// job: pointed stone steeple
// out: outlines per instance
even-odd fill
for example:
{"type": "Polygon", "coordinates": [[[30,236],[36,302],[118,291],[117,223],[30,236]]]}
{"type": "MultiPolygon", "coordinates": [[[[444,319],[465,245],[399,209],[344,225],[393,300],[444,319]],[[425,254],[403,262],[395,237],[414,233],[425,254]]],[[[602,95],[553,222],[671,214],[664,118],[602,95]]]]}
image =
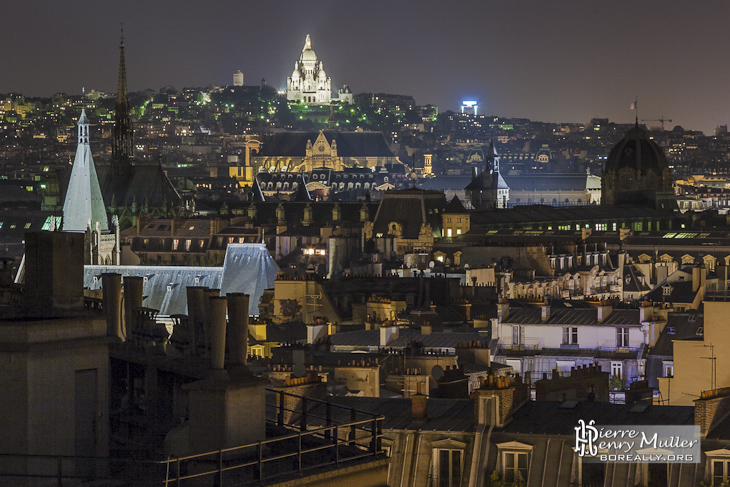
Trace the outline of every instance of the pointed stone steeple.
{"type": "Polygon", "coordinates": [[[115,109],[115,122],[113,130],[112,147],[112,162],[114,169],[116,175],[120,174],[120,169],[129,164],[133,156],[133,131],[127,88],[125,58],[123,28],[120,45],[119,77],[118,84],[118,90],[115,109]]]}
{"type": "Polygon", "coordinates": [[[63,221],[62,225],[63,231],[85,232],[90,224],[92,229],[96,229],[97,222],[102,232],[107,232],[109,228],[107,216],[94,163],[92,158],[89,140],[89,122],[83,109],[78,124],[78,145],[67,190],[63,208],[63,221]]]}

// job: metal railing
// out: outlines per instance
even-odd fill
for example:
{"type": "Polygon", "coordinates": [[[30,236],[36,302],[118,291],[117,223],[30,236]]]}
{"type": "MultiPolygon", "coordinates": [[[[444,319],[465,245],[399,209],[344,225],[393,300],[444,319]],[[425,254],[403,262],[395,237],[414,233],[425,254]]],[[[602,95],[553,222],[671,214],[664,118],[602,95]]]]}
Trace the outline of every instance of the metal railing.
{"type": "Polygon", "coordinates": [[[171,486],[187,485],[192,480],[196,486],[261,485],[273,479],[299,476],[315,469],[338,468],[342,465],[380,456],[383,451],[381,446],[383,417],[378,415],[280,391],[271,391],[276,393],[274,404],[267,403],[267,439],[251,444],[164,460],[149,460],[51,455],[26,455],[0,454],[0,479],[55,479],[58,486],[62,486],[64,480],[81,479],[109,479],[110,485],[171,486]]]}

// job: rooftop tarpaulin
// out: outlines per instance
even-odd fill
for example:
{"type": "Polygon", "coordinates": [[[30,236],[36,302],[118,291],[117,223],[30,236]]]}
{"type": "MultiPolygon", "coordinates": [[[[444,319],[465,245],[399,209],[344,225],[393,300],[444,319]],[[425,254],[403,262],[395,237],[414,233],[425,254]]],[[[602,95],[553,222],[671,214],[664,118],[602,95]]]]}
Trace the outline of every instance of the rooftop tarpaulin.
{"type": "Polygon", "coordinates": [[[249,311],[250,315],[259,315],[258,304],[265,289],[272,289],[279,269],[263,244],[228,244],[223,267],[171,266],[134,266],[90,265],[84,266],[84,287],[93,290],[102,289],[102,273],[118,273],[123,276],[137,276],[146,278],[143,286],[144,306],[159,310],[159,315],[166,316],[177,314],[187,314],[187,286],[204,286],[215,289],[221,289],[221,295],[235,292],[249,294],[251,298],[249,311]]]}

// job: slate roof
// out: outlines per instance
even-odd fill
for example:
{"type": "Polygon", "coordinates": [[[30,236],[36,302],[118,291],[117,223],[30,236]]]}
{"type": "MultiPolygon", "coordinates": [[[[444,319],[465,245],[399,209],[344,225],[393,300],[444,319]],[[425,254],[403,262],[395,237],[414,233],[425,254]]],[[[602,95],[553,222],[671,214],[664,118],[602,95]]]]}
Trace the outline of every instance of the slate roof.
{"type": "Polygon", "coordinates": [[[532,222],[569,222],[574,221],[580,223],[595,221],[621,221],[621,215],[628,215],[632,218],[645,218],[665,220],[669,217],[674,218],[678,215],[642,206],[633,205],[611,206],[604,206],[598,205],[570,207],[555,207],[544,205],[523,205],[512,208],[476,211],[472,213],[471,221],[473,226],[477,224],[490,225],[488,226],[522,224],[532,222]]]}
{"type": "Polygon", "coordinates": [[[334,346],[376,347],[380,345],[380,330],[359,330],[357,331],[341,332],[330,336],[330,343],[334,346]]]}
{"type": "Polygon", "coordinates": [[[423,420],[413,419],[411,410],[412,404],[410,399],[375,398],[361,397],[339,397],[332,398],[332,402],[346,407],[350,407],[384,416],[383,429],[402,430],[447,431],[463,432],[475,430],[474,405],[473,401],[469,399],[459,399],[429,398],[427,404],[427,418],[423,420]]]}
{"type": "MultiPolygon", "coordinates": [[[[388,144],[382,132],[342,132],[324,131],[324,135],[330,144],[335,140],[337,145],[337,153],[339,157],[395,157],[388,144]]],[[[276,156],[287,157],[304,157],[306,153],[306,147],[308,139],[314,144],[320,132],[280,132],[264,140],[260,153],[256,157],[276,156]]]]}
{"type": "Polygon", "coordinates": [[[692,303],[700,289],[696,291],[692,291],[692,281],[691,280],[677,281],[658,285],[646,295],[647,299],[654,302],[660,302],[664,301],[672,303],[692,303]],[[671,290],[669,295],[664,295],[664,285],[669,285],[671,290]]]}
{"type": "Polygon", "coordinates": [[[586,191],[587,178],[585,174],[567,173],[569,174],[541,174],[538,176],[529,175],[507,176],[504,178],[511,190],[534,191],[586,191]]]}
{"type": "Polygon", "coordinates": [[[504,431],[512,433],[551,435],[575,435],[575,428],[580,418],[587,422],[592,419],[598,424],[607,425],[694,425],[694,406],[665,406],[636,404],[630,405],[583,401],[549,402],[528,401],[515,411],[511,422],[505,426],[504,431]]]}
{"type": "Polygon", "coordinates": [[[456,348],[461,344],[465,342],[475,341],[480,343],[486,348],[489,341],[488,333],[470,332],[435,332],[428,334],[401,332],[398,338],[387,345],[390,347],[407,347],[414,341],[420,343],[426,348],[456,348]]]}
{"type": "Polygon", "coordinates": [[[704,326],[704,315],[695,310],[691,310],[683,313],[669,313],[667,322],[658,338],[654,347],[650,350],[649,355],[669,356],[673,356],[673,340],[702,340],[702,336],[697,334],[698,329],[704,326]]]}
{"type": "MultiPolygon", "coordinates": [[[[139,209],[146,203],[150,207],[161,207],[166,203],[170,209],[180,205],[181,197],[166,175],[162,167],[157,162],[135,161],[125,170],[121,174],[117,174],[109,161],[96,162],[96,172],[104,202],[108,208],[113,203],[118,207],[131,206],[134,201],[139,209]]],[[[70,175],[69,170],[65,177],[66,183],[61,185],[64,198],[68,187],[68,179],[70,175]]]]}
{"type": "Polygon", "coordinates": [[[543,321],[541,317],[542,313],[541,308],[522,308],[518,309],[510,307],[508,317],[501,321],[505,324],[562,325],[584,325],[615,326],[640,325],[638,309],[613,309],[609,316],[600,323],[597,319],[597,309],[551,308],[549,320],[543,321]]]}
{"type": "Polygon", "coordinates": [[[390,222],[399,222],[402,226],[402,237],[410,239],[417,239],[420,232],[421,225],[427,223],[431,224],[432,230],[440,234],[441,222],[441,215],[446,205],[446,200],[442,191],[428,191],[416,189],[397,190],[385,192],[378,208],[373,227],[375,233],[388,234],[389,230],[388,226],[390,222]]]}
{"type": "Polygon", "coordinates": [[[417,184],[419,189],[430,190],[463,190],[472,180],[471,176],[440,176],[442,175],[426,179],[419,179],[417,184]]]}
{"type": "Polygon", "coordinates": [[[458,197],[459,196],[454,196],[445,209],[443,213],[460,214],[466,214],[467,212],[464,206],[458,197]]]}

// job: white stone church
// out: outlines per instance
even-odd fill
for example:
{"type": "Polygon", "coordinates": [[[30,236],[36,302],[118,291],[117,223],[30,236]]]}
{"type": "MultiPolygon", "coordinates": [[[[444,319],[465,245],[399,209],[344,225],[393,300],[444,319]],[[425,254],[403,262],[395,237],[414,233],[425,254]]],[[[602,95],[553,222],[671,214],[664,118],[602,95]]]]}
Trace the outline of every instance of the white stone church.
{"type": "Polygon", "coordinates": [[[334,101],[352,103],[352,93],[347,85],[338,92],[339,97],[332,95],[331,78],[326,75],[322,61],[319,61],[316,54],[312,48],[310,36],[307,34],[299,61],[295,62],[295,66],[291,76],[287,78],[287,101],[291,103],[302,103],[318,105],[327,105],[334,101]]]}

